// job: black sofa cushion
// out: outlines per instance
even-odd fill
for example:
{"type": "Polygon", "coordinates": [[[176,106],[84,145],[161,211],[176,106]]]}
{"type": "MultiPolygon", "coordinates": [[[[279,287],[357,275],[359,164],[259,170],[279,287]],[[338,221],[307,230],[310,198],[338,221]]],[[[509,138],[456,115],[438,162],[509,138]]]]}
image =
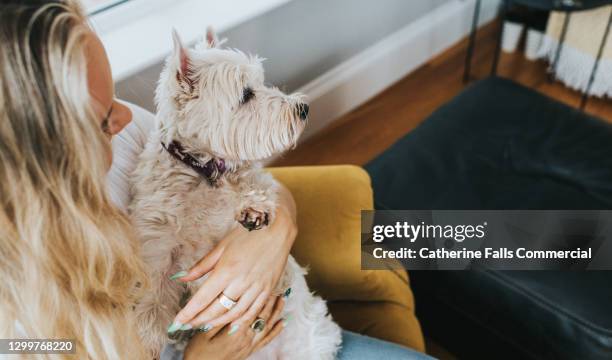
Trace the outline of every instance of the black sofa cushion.
{"type": "MultiPolygon", "coordinates": [[[[612,126],[506,79],[488,78],[474,84],[434,113],[418,127],[366,166],[372,178],[377,209],[612,209],[612,126]]],[[[410,274],[417,302],[417,315],[421,318],[425,332],[459,355],[468,358],[487,356],[491,358],[564,359],[612,359],[612,272],[542,272],[473,270],[468,272],[444,272],[414,271],[410,274]]]]}

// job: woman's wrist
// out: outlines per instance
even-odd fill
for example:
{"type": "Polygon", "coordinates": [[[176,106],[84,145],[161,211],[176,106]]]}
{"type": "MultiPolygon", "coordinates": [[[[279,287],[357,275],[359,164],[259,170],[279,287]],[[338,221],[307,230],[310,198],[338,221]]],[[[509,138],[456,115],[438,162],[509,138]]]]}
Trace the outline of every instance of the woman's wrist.
{"type": "Polygon", "coordinates": [[[297,223],[297,214],[295,202],[291,194],[287,188],[280,184],[279,195],[279,199],[276,211],[276,216],[271,228],[279,227],[284,230],[284,236],[281,236],[290,249],[294,242],[298,232],[297,223]]]}
{"type": "Polygon", "coordinates": [[[297,227],[296,220],[291,210],[281,203],[277,208],[276,212],[276,216],[271,228],[271,230],[275,231],[279,231],[280,238],[289,250],[292,246],[297,236],[297,227]]]}

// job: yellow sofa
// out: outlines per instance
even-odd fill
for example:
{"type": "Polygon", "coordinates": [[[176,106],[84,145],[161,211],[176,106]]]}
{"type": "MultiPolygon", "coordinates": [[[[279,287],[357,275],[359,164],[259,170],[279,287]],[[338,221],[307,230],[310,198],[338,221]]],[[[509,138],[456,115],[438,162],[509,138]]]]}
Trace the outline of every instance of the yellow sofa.
{"type": "Polygon", "coordinates": [[[333,318],[345,329],[393,342],[424,352],[424,341],[420,326],[414,312],[414,301],[407,273],[403,271],[381,270],[361,270],[360,237],[360,210],[373,209],[373,197],[369,176],[362,168],[349,165],[336,166],[318,166],[270,168],[270,172],[292,192],[297,205],[299,235],[291,252],[300,264],[309,268],[307,279],[311,288],[327,300],[333,318]]]}

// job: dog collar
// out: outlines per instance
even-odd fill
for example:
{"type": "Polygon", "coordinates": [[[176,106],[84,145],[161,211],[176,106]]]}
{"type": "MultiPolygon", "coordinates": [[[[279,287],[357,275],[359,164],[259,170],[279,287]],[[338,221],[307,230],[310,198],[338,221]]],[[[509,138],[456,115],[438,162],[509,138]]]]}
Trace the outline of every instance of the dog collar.
{"type": "Polygon", "coordinates": [[[206,179],[211,186],[216,186],[218,180],[226,171],[225,161],[222,159],[218,159],[214,158],[203,164],[197,158],[185,151],[182,145],[177,141],[173,141],[167,145],[162,142],[161,145],[171,156],[180,161],[195,171],[201,176],[206,179]]]}

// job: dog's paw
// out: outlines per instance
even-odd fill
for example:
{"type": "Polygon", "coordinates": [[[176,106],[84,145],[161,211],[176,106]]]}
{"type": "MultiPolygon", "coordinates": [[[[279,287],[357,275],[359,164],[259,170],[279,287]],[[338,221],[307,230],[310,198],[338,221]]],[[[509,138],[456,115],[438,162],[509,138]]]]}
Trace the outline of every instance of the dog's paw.
{"type": "Polygon", "coordinates": [[[266,212],[253,209],[249,207],[250,208],[243,209],[239,215],[237,221],[245,228],[250,231],[254,230],[258,230],[269,224],[269,214],[266,212]]]}

